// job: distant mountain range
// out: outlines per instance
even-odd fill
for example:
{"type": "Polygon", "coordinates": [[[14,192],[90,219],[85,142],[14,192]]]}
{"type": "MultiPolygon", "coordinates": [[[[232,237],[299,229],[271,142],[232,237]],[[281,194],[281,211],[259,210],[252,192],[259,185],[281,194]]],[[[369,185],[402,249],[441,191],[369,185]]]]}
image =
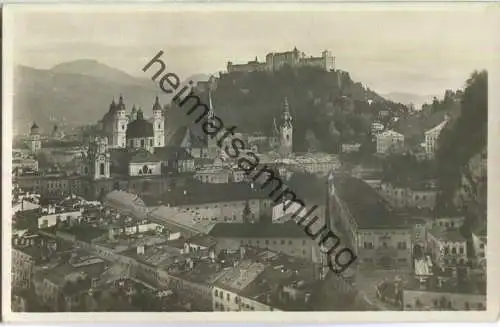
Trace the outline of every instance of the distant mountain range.
{"type": "Polygon", "coordinates": [[[413,104],[418,111],[424,103],[431,103],[434,97],[441,97],[436,95],[422,95],[409,93],[399,92],[394,92],[390,93],[381,95],[387,99],[396,102],[401,103],[407,105],[413,104]]]}
{"type": "MultiPolygon", "coordinates": [[[[48,70],[44,70],[23,66],[16,67],[14,79],[15,87],[13,116],[15,133],[23,134],[29,131],[29,126],[35,121],[41,128],[43,132],[50,132],[55,124],[70,127],[87,124],[96,123],[109,109],[109,105],[113,98],[117,99],[122,93],[128,110],[132,109],[133,104],[143,109],[146,116],[150,116],[154,99],[158,95],[162,104],[170,103],[170,96],[161,91],[157,83],[149,79],[134,77],[120,70],[104,65],[94,60],[84,59],[60,64],[48,70]]],[[[208,75],[200,74],[186,79],[197,81],[208,80],[208,75]]]]}

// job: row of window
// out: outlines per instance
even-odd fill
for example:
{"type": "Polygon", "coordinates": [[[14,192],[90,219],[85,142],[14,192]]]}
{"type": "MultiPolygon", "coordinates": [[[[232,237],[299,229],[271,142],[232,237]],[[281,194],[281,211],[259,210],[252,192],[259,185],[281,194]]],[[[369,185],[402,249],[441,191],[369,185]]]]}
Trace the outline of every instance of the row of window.
{"type": "MultiPolygon", "coordinates": [[[[236,202],[236,201],[228,204],[224,204],[224,208],[233,207],[241,207],[246,202],[236,202]]],[[[259,202],[256,200],[252,200],[248,201],[249,205],[255,205],[259,202]]],[[[199,208],[198,206],[193,208],[188,207],[185,209],[189,210],[193,210],[192,209],[196,210],[200,210],[200,206],[199,208]]],[[[267,205],[266,201],[262,201],[263,208],[264,207],[268,206],[267,205]]],[[[211,206],[207,205],[206,205],[204,209],[208,209],[207,210],[212,208],[211,206]]],[[[219,208],[219,205],[216,204],[212,207],[214,208],[219,208]]],[[[222,204],[221,207],[222,209],[222,204]]]]}
{"type": "MultiPolygon", "coordinates": [[[[451,254],[457,254],[457,248],[452,246],[452,247],[445,246],[443,249],[445,255],[450,254],[450,247],[451,249],[451,254]]],[[[464,254],[465,250],[464,247],[459,247],[458,252],[460,254],[464,254]]]]}
{"type": "MultiPolygon", "coordinates": [[[[273,245],[277,245],[279,241],[275,240],[264,240],[264,244],[268,245],[272,243],[273,245]]],[[[240,242],[241,245],[247,244],[251,245],[252,244],[252,240],[246,240],[248,241],[242,240],[240,242]]],[[[284,241],[283,238],[280,242],[281,245],[285,245],[287,243],[285,239],[284,241]]],[[[307,240],[302,240],[302,245],[307,245],[307,240]]],[[[288,240],[288,245],[293,245],[293,241],[292,240],[288,240]]],[[[260,244],[260,240],[256,240],[255,243],[255,244],[259,245],[260,244]]]]}

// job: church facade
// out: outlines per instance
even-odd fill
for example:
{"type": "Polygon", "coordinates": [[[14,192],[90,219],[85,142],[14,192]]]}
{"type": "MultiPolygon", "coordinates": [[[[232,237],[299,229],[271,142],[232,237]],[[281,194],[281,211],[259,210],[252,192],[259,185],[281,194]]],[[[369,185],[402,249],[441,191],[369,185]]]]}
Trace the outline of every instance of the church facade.
{"type": "MultiPolygon", "coordinates": [[[[103,135],[107,137],[110,148],[127,148],[127,134],[134,133],[129,131],[128,132],[129,124],[136,122],[140,118],[144,121],[144,116],[141,109],[137,110],[134,104],[130,113],[128,113],[124,102],[123,96],[120,95],[118,103],[113,100],[109,107],[109,111],[105,114],[100,122],[103,135]]],[[[159,102],[158,96],[156,98],[152,108],[152,117],[147,122],[152,126],[152,135],[148,135],[145,145],[150,148],[157,147],[161,147],[165,146],[164,112],[159,102]]],[[[129,125],[132,127],[139,125],[145,125],[142,123],[129,125]]],[[[140,143],[144,140],[133,140],[140,143]]]]}

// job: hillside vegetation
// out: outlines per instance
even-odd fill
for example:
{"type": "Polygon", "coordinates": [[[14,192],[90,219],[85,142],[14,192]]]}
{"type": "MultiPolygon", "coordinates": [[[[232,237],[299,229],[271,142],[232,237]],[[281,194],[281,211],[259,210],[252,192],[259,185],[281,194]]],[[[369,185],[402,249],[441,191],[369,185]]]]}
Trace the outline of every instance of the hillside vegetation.
{"type": "MultiPolygon", "coordinates": [[[[371,122],[377,119],[379,112],[387,111],[392,115],[404,115],[407,110],[406,106],[386,100],[362,84],[352,81],[348,73],[340,71],[328,72],[310,67],[295,69],[287,67],[277,72],[260,72],[223,74],[218,81],[212,96],[216,115],[221,118],[226,126],[234,125],[242,132],[260,132],[265,135],[271,135],[273,128],[273,119],[280,123],[283,101],[286,96],[294,119],[294,151],[303,152],[312,149],[336,153],[341,142],[365,142],[371,138],[369,134],[371,122]]],[[[170,123],[180,123],[189,124],[188,118],[173,104],[169,113],[170,123]]],[[[207,99],[207,94],[202,94],[202,98],[207,99]]]]}
{"type": "Polygon", "coordinates": [[[478,219],[478,213],[486,214],[486,190],[487,184],[486,175],[488,105],[488,96],[487,92],[488,78],[486,70],[479,72],[474,72],[468,80],[460,101],[461,111],[459,116],[451,120],[441,134],[439,141],[439,147],[436,156],[440,192],[437,210],[445,212],[458,205],[467,211],[471,219],[478,219]]]}

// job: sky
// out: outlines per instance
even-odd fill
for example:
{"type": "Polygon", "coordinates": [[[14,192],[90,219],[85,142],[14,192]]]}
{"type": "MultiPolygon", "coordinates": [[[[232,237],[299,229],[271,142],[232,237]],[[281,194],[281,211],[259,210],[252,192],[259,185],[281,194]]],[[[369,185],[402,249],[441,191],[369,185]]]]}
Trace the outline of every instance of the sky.
{"type": "Polygon", "coordinates": [[[488,68],[500,51],[500,38],[495,37],[493,15],[483,7],[448,7],[444,9],[428,8],[383,10],[380,6],[374,9],[333,7],[309,8],[299,11],[286,7],[281,10],[260,11],[218,10],[216,6],[201,10],[180,10],[179,4],[175,9],[156,7],[131,11],[102,6],[78,11],[66,7],[50,10],[36,11],[18,8],[12,12],[13,54],[15,63],[43,69],[48,69],[59,63],[80,59],[93,59],[136,76],[146,77],[141,69],[159,50],[163,50],[168,70],[177,73],[181,78],[200,73],[212,73],[226,69],[226,62],[243,63],[258,57],[261,62],[267,53],[291,50],[294,46],[308,55],[319,56],[324,49],[330,50],[336,58],[336,68],[350,72],[352,78],[382,94],[393,92],[405,92],[422,95],[440,95],[447,89],[459,89],[473,70],[488,68]]]}

